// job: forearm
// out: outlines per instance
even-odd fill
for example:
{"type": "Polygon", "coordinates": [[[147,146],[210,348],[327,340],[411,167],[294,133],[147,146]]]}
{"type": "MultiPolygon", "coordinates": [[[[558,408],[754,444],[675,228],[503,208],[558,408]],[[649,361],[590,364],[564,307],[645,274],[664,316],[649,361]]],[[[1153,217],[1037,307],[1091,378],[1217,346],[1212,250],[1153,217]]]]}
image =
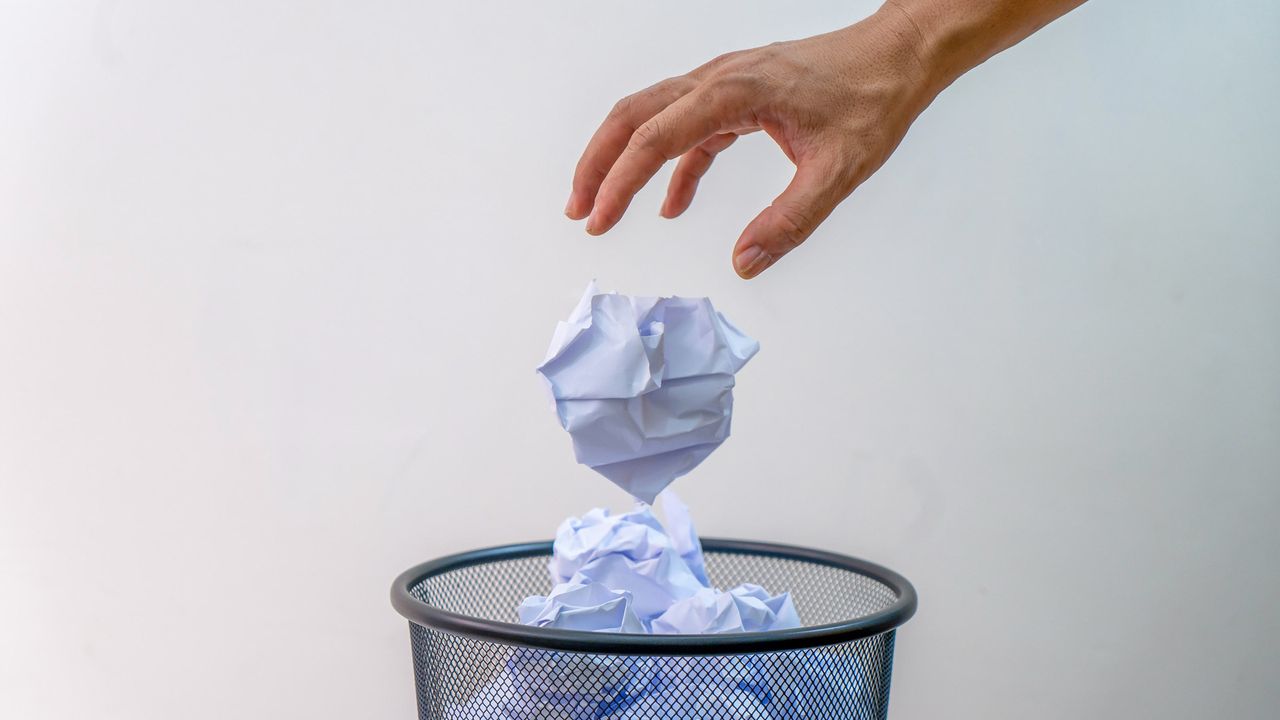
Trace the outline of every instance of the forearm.
{"type": "Polygon", "coordinates": [[[933,95],[939,92],[965,73],[1001,51],[1011,47],[1082,3],[1086,0],[887,0],[881,12],[902,14],[919,34],[918,57],[927,70],[933,95]]]}

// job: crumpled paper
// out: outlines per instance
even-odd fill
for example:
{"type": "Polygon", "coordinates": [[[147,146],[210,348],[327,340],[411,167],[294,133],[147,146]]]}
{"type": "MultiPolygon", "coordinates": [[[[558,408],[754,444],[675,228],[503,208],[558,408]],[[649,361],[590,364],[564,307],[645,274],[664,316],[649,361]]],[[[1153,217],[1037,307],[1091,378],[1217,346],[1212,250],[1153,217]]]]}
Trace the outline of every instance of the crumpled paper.
{"type": "Polygon", "coordinates": [[[652,695],[660,683],[655,661],[649,658],[601,655],[591,656],[573,656],[573,673],[566,672],[566,653],[516,647],[512,652],[501,671],[466,702],[447,706],[445,716],[449,720],[598,720],[602,718],[618,718],[641,698],[652,695]]]}
{"type": "Polygon", "coordinates": [[[522,623],[539,627],[553,627],[566,629],[605,632],[641,633],[645,630],[633,608],[631,592],[610,590],[606,584],[591,582],[587,583],[566,583],[557,585],[548,597],[535,596],[527,599],[518,609],[518,616],[522,623]]]}
{"type": "Polygon", "coordinates": [[[799,627],[801,623],[789,595],[770,596],[762,587],[751,584],[743,584],[726,592],[704,587],[691,596],[676,601],[650,623],[651,632],[657,634],[705,634],[743,631],[748,628],[765,630],[779,628],[799,627]]]}
{"type": "Polygon", "coordinates": [[[736,328],[704,298],[653,298],[601,293],[593,280],[568,319],[558,324],[545,360],[537,369],[551,391],[561,424],[571,435],[577,461],[591,467],[640,500],[651,504],[663,488],[701,463],[730,433],[735,375],[759,349],[759,344],[736,328]]]}
{"type": "Polygon", "coordinates": [[[696,634],[763,631],[799,627],[801,623],[788,592],[772,597],[761,586],[741,585],[726,592],[715,589],[707,577],[702,549],[687,508],[670,489],[662,494],[667,523],[665,528],[646,504],[617,515],[603,509],[593,509],[579,518],[567,518],[558,529],[548,570],[554,586],[548,595],[525,598],[518,611],[521,622],[542,627],[607,632],[644,632],[668,634],[696,634]]]}
{"type": "Polygon", "coordinates": [[[753,656],[726,656],[707,662],[691,662],[687,659],[659,658],[657,664],[661,683],[654,687],[654,691],[641,695],[619,715],[619,720],[655,720],[675,717],[723,720],[776,720],[779,716],[773,712],[772,691],[765,683],[758,661],[753,656]]]}
{"type": "Polygon", "coordinates": [[[879,717],[879,705],[857,656],[820,649],[798,653],[692,658],[570,654],[555,651],[516,648],[495,677],[463,703],[446,706],[447,720],[668,720],[675,718],[705,720],[814,720],[838,717],[863,720],[879,717]]]}
{"type": "Polygon", "coordinates": [[[696,578],[706,587],[711,585],[707,575],[702,548],[688,508],[674,491],[667,491],[662,495],[665,525],[668,537],[673,548],[687,564],[696,578]]]}
{"type": "MultiPolygon", "coordinates": [[[[848,716],[861,720],[874,718],[877,706],[868,692],[857,655],[816,649],[804,652],[698,658],[580,654],[516,647],[501,670],[464,703],[448,705],[444,716],[450,720],[669,720],[676,717],[703,720],[805,720],[848,716]]],[[[744,584],[727,591],[718,590],[708,581],[702,548],[687,508],[671,490],[661,493],[665,519],[661,523],[647,504],[617,515],[601,508],[563,522],[557,532],[548,572],[554,587],[548,595],[529,597],[519,608],[520,621],[537,626],[597,631],[693,634],[773,630],[802,625],[788,593],[772,596],[760,586],[744,584]]]]}

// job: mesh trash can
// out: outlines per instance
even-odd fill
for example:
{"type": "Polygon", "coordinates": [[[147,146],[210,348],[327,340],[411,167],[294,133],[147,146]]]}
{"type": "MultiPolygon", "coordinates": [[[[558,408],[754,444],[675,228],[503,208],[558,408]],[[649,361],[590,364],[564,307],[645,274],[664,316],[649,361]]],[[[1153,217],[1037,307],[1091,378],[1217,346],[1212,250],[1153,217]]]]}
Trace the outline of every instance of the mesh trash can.
{"type": "Polygon", "coordinates": [[[896,629],[914,614],[917,596],[909,581],[891,570],[847,556],[797,547],[743,541],[703,539],[706,567],[713,585],[726,589],[748,581],[774,592],[790,591],[804,626],[781,631],[711,635],[635,635],[536,628],[516,623],[515,609],[526,596],[548,592],[551,543],[512,545],[458,554],[422,564],[400,575],[391,589],[392,604],[409,622],[420,720],[666,720],[692,718],[703,720],[869,720],[886,718],[896,629]]]}

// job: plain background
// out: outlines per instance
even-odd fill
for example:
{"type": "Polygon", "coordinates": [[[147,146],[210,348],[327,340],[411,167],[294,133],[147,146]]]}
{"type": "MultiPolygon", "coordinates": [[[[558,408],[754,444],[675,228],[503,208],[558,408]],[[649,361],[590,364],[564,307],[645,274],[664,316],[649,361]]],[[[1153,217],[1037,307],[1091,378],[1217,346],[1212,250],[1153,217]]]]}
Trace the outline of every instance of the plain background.
{"type": "Polygon", "coordinates": [[[899,569],[919,587],[920,613],[899,635],[893,718],[1265,718],[1280,705],[1280,167],[1280,6],[1273,2],[1094,2],[960,80],[919,120],[896,155],[800,250],[750,284],[731,274],[730,249],[742,226],[784,186],[791,168],[764,135],[747,138],[718,160],[686,218],[659,220],[660,183],[645,190],[615,232],[593,239],[560,214],[579,149],[616,98],[729,50],[828,31],[871,12],[871,2],[760,3],[68,2],[0,3],[0,716],[7,718],[413,718],[408,630],[386,600],[390,581],[401,569],[444,552],[549,536],[562,517],[626,498],[574,460],[532,370],[590,277],[624,293],[707,295],[764,348],[739,377],[734,437],[679,487],[704,533],[808,544],[863,556],[899,569]]]}

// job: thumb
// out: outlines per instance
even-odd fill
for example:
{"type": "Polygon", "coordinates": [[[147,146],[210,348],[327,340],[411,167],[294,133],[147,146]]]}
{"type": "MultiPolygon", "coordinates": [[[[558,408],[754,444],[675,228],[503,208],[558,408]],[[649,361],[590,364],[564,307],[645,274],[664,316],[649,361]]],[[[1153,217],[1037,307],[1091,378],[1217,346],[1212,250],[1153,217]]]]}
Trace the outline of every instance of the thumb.
{"type": "Polygon", "coordinates": [[[803,243],[853,189],[845,181],[845,169],[828,163],[812,162],[800,164],[789,186],[745,228],[733,250],[733,264],[737,273],[744,279],[753,278],[775,263],[783,256],[803,243]]]}

